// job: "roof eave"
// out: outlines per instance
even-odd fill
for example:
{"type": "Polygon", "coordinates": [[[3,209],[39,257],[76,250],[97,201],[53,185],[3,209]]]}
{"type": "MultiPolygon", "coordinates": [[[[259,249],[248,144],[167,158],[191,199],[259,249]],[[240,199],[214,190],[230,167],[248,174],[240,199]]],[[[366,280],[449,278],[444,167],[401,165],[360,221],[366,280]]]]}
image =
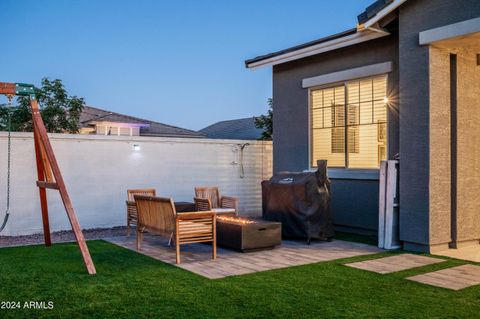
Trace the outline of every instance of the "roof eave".
{"type": "Polygon", "coordinates": [[[178,134],[158,133],[153,133],[143,132],[139,135],[143,136],[156,137],[163,137],[182,138],[206,138],[206,135],[204,134],[178,134]]]}
{"type": "Polygon", "coordinates": [[[109,121],[99,121],[94,120],[90,121],[84,123],[86,124],[97,125],[115,125],[124,127],[141,128],[150,127],[150,125],[146,123],[131,123],[127,122],[109,121]]]}
{"type": "Polygon", "coordinates": [[[314,45],[277,55],[273,55],[264,59],[255,59],[246,61],[246,67],[250,69],[257,69],[263,67],[276,65],[315,55],[341,48],[364,42],[385,36],[390,34],[387,32],[379,32],[379,30],[362,29],[353,34],[351,34],[314,45]]]}
{"type": "Polygon", "coordinates": [[[395,10],[400,6],[408,0],[394,0],[394,1],[381,10],[373,16],[373,17],[361,24],[358,24],[357,29],[357,30],[361,30],[368,29],[375,26],[378,22],[384,18],[389,14],[395,10]]]}
{"type": "Polygon", "coordinates": [[[390,33],[379,26],[382,19],[383,19],[408,0],[394,0],[392,2],[379,11],[372,17],[362,23],[357,24],[356,33],[340,37],[313,45],[304,47],[300,49],[277,54],[273,54],[245,61],[246,68],[255,69],[267,66],[272,66],[318,54],[349,46],[374,39],[389,35],[390,33]]]}

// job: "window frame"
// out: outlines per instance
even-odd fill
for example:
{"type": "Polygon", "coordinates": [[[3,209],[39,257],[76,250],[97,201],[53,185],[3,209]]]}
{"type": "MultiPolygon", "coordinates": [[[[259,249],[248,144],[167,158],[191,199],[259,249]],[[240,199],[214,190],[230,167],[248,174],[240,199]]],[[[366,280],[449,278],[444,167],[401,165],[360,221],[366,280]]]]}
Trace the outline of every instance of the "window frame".
{"type": "MultiPolygon", "coordinates": [[[[384,76],[386,80],[386,90],[388,95],[389,90],[390,76],[388,71],[388,73],[372,75],[325,84],[317,86],[308,87],[308,137],[309,139],[308,143],[309,147],[308,154],[308,170],[313,170],[317,168],[317,166],[313,166],[313,161],[312,157],[313,153],[313,125],[312,102],[312,91],[321,90],[343,86],[345,89],[345,111],[347,111],[348,101],[348,96],[347,83],[361,80],[370,79],[381,76],[384,76]]],[[[379,169],[380,168],[350,168],[348,165],[348,155],[347,151],[348,149],[347,145],[348,141],[348,127],[345,121],[345,166],[326,166],[330,170],[338,171],[357,172],[372,172],[375,176],[379,169]]],[[[386,127],[386,140],[385,151],[388,160],[389,148],[389,117],[388,106],[386,109],[386,121],[384,122],[386,127]]]]}

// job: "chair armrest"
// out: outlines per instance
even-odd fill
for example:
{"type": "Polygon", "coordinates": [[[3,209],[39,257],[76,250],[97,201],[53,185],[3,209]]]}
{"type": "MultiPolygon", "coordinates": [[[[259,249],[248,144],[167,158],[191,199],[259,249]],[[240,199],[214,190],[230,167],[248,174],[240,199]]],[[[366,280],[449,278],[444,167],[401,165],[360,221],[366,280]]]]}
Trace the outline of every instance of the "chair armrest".
{"type": "Polygon", "coordinates": [[[126,204],[127,210],[129,213],[133,213],[135,214],[137,210],[136,203],[133,201],[128,201],[127,199],[126,204]]]}
{"type": "Polygon", "coordinates": [[[175,217],[175,242],[177,246],[177,253],[179,245],[193,243],[208,242],[212,242],[215,247],[216,243],[216,214],[212,211],[204,211],[202,212],[191,212],[177,213],[175,217]]]}
{"type": "Polygon", "coordinates": [[[194,197],[195,209],[198,211],[209,211],[213,208],[209,199],[200,198],[198,197],[194,197]]]}
{"type": "Polygon", "coordinates": [[[183,220],[192,220],[209,218],[213,218],[216,216],[215,212],[211,211],[203,211],[199,212],[180,212],[176,214],[176,220],[182,221],[183,220]]]}
{"type": "Polygon", "coordinates": [[[236,214],[238,211],[238,198],[234,197],[226,196],[222,196],[221,199],[221,208],[231,208],[235,209],[236,214]]]}

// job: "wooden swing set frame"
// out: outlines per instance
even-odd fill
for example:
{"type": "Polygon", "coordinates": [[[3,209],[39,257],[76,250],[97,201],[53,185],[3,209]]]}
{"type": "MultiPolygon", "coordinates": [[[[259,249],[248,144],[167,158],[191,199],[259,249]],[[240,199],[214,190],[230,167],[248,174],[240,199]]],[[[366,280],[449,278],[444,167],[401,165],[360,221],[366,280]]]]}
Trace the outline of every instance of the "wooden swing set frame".
{"type": "Polygon", "coordinates": [[[66,212],[79,247],[88,273],[92,275],[96,274],[96,270],[90,254],[83,234],[74,210],[62,176],[42,118],[39,109],[38,102],[35,97],[34,86],[29,84],[0,82],[0,94],[12,97],[15,96],[28,96],[30,100],[30,105],[32,113],[37,172],[38,180],[36,183],[39,189],[44,235],[44,239],[46,247],[51,246],[51,241],[48,210],[46,189],[51,189],[58,190],[65,208],[66,212]]]}

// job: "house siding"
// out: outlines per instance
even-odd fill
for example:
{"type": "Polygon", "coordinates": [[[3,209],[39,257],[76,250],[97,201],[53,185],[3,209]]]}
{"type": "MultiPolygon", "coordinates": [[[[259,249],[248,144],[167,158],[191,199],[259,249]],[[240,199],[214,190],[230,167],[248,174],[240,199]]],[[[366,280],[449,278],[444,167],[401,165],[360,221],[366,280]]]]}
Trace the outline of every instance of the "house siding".
{"type": "MultiPolygon", "coordinates": [[[[285,171],[301,171],[309,168],[309,98],[308,89],[301,88],[303,79],[362,66],[391,61],[393,65],[393,71],[389,75],[388,88],[389,94],[395,96],[398,91],[398,39],[395,34],[384,38],[369,41],[361,44],[290,62],[273,67],[273,88],[274,114],[273,127],[274,133],[273,142],[274,146],[273,159],[274,172],[285,171]]],[[[341,226],[372,231],[377,230],[378,210],[378,181],[364,180],[333,179],[332,184],[332,208],[334,224],[341,226]]],[[[388,113],[389,126],[388,130],[389,138],[388,149],[389,159],[399,152],[398,132],[399,127],[398,118],[398,108],[393,104],[388,113]]]]}
{"type": "MultiPolygon", "coordinates": [[[[400,106],[400,154],[401,158],[400,179],[400,239],[406,242],[405,248],[414,250],[429,251],[436,242],[431,242],[430,226],[431,218],[429,211],[430,206],[429,181],[430,164],[429,137],[429,46],[419,46],[419,32],[474,18],[480,16],[480,0],[422,0],[420,1],[408,1],[399,8],[399,62],[401,75],[399,84],[400,92],[399,96],[400,106]]],[[[448,228],[449,221],[445,217],[445,221],[435,221],[435,227],[448,228]]]]}

